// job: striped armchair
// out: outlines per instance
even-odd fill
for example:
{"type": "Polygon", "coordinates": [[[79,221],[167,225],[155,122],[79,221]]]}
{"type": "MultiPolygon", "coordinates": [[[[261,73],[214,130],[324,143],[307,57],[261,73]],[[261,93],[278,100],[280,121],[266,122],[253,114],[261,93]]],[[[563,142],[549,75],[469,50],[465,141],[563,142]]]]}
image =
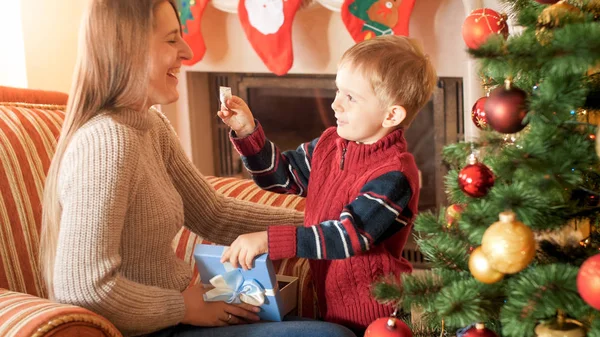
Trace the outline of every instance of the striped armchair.
{"type": "MultiPolygon", "coordinates": [[[[0,87],[0,123],[0,337],[52,336],[121,337],[121,333],[106,319],[83,308],[55,303],[47,300],[47,293],[41,278],[37,257],[41,219],[41,199],[44,181],[54,150],[63,120],[67,95],[60,93],[0,87]]],[[[301,197],[275,194],[260,190],[252,181],[229,178],[208,177],[210,181],[218,191],[229,196],[258,203],[303,210],[305,203],[301,197]]],[[[307,260],[299,259],[289,259],[276,262],[276,269],[279,274],[299,277],[298,298],[298,314],[307,317],[315,317],[315,309],[307,260]]],[[[207,241],[184,229],[174,239],[173,247],[179,257],[189,263],[195,272],[193,282],[198,282],[198,273],[194,267],[193,250],[194,244],[207,241]]]]}

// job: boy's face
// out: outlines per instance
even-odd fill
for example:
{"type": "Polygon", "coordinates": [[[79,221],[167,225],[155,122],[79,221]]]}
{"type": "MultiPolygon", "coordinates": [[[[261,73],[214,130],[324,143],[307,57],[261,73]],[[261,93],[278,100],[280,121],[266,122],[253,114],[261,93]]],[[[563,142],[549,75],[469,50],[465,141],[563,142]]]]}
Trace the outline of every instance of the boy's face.
{"type": "Polygon", "coordinates": [[[334,101],[332,105],[337,121],[337,132],[340,137],[348,140],[366,144],[371,144],[382,138],[389,133],[392,129],[383,125],[387,115],[387,110],[376,96],[368,79],[364,76],[360,70],[356,68],[350,63],[346,63],[339,68],[336,77],[336,83],[338,90],[334,101]]]}

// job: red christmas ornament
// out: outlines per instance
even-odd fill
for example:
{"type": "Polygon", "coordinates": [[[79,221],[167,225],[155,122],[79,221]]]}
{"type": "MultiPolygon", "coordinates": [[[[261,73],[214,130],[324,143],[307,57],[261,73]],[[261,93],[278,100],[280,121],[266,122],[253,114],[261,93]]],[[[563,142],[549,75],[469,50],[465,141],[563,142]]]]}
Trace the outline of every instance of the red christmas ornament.
{"type": "Polygon", "coordinates": [[[473,106],[471,112],[471,117],[473,122],[478,128],[484,130],[487,126],[487,119],[486,114],[484,108],[485,103],[489,97],[485,96],[478,99],[473,106]]]}
{"type": "Polygon", "coordinates": [[[498,337],[496,333],[493,331],[485,327],[483,323],[477,323],[475,326],[467,330],[461,337],[498,337]]]}
{"type": "Polygon", "coordinates": [[[577,287],[580,295],[588,305],[600,311],[600,253],[587,259],[580,267],[577,277],[577,287]]]}
{"type": "Polygon", "coordinates": [[[558,2],[560,0],[534,0],[537,2],[541,4],[554,4],[558,2]]]}
{"type": "Polygon", "coordinates": [[[463,39],[468,47],[472,49],[477,49],[493,34],[502,34],[506,40],[508,36],[508,27],[506,22],[507,18],[505,14],[500,14],[493,10],[488,8],[480,8],[472,11],[463,22],[462,31],[463,39]]]}
{"type": "Polygon", "coordinates": [[[458,181],[460,189],[466,194],[473,198],[477,198],[485,196],[494,183],[495,178],[492,172],[488,167],[481,163],[477,162],[475,156],[471,155],[469,159],[469,165],[466,166],[459,172],[458,181]]]}
{"type": "Polygon", "coordinates": [[[505,85],[497,88],[492,91],[489,98],[485,102],[484,108],[488,124],[491,128],[501,133],[509,134],[519,132],[527,125],[522,123],[527,113],[527,93],[524,91],[511,85],[510,81],[506,79],[505,85]]]}
{"type": "Polygon", "coordinates": [[[409,327],[405,323],[398,319],[394,317],[390,317],[388,318],[380,318],[371,323],[367,328],[364,337],[413,337],[412,333],[409,327]]]}

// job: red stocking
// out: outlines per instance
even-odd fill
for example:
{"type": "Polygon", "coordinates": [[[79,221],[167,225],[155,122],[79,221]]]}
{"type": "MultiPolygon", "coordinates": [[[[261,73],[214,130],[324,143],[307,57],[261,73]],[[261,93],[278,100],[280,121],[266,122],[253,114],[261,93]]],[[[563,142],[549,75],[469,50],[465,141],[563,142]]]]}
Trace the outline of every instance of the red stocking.
{"type": "Polygon", "coordinates": [[[208,3],[208,0],[179,0],[179,8],[181,12],[180,15],[184,40],[188,43],[194,54],[193,58],[190,60],[184,60],[182,63],[186,65],[192,65],[200,61],[204,56],[206,49],[205,43],[201,31],[201,18],[205,8],[208,3]]]}
{"type": "Polygon", "coordinates": [[[270,71],[278,75],[283,75],[287,73],[293,64],[293,54],[291,36],[291,29],[294,17],[300,6],[302,0],[240,0],[238,6],[238,14],[240,21],[245,33],[253,48],[270,71]]]}
{"type": "Polygon", "coordinates": [[[356,42],[358,42],[382,35],[401,35],[408,36],[409,20],[416,0],[345,0],[342,9],[342,19],[348,31],[356,42]]]}

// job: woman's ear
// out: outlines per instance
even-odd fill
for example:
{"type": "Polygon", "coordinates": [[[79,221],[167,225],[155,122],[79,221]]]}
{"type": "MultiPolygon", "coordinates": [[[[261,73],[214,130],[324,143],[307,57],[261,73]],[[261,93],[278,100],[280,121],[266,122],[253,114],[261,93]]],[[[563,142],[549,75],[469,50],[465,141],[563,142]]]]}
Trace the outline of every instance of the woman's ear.
{"type": "Polygon", "coordinates": [[[395,105],[390,107],[382,124],[383,127],[388,128],[392,128],[398,126],[406,117],[406,111],[404,107],[397,105],[395,105]]]}

